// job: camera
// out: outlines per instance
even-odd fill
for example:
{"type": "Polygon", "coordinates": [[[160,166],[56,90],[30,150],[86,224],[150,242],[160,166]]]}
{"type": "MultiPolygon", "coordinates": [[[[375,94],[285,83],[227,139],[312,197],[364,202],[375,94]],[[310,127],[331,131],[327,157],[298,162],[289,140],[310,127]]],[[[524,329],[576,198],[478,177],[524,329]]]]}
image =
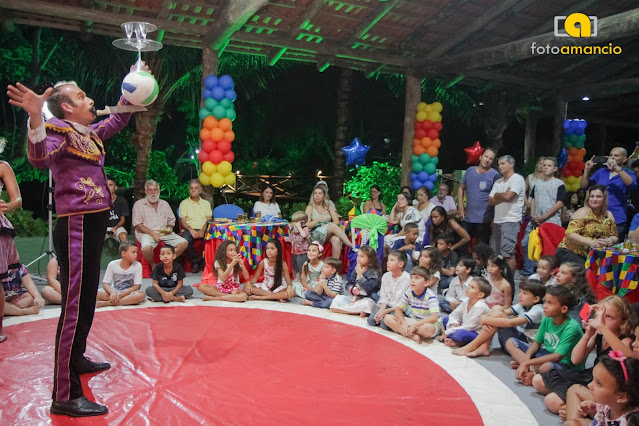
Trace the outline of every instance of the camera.
{"type": "Polygon", "coordinates": [[[604,156],[595,156],[593,160],[593,163],[596,164],[605,165],[608,161],[608,157],[604,156]]]}

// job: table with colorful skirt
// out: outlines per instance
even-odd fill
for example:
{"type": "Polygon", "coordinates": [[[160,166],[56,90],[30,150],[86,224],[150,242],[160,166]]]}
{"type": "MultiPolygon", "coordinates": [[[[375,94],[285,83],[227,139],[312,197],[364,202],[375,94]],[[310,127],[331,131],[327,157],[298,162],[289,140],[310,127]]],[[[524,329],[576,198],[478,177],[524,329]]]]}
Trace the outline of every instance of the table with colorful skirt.
{"type": "Polygon", "coordinates": [[[634,303],[639,302],[639,291],[635,291],[639,282],[639,252],[633,251],[625,251],[620,247],[612,247],[606,248],[592,248],[585,263],[588,281],[598,300],[614,294],[621,296],[630,303],[634,303]]]}
{"type": "Polygon", "coordinates": [[[282,255],[292,275],[291,244],[287,240],[289,236],[289,227],[288,222],[240,222],[232,220],[219,219],[209,223],[205,237],[205,267],[202,278],[203,283],[211,284],[216,283],[216,277],[213,268],[216,250],[223,241],[228,240],[236,242],[239,252],[245,257],[245,264],[251,273],[256,268],[261,260],[265,258],[267,242],[272,239],[278,239],[282,245],[282,255]]]}

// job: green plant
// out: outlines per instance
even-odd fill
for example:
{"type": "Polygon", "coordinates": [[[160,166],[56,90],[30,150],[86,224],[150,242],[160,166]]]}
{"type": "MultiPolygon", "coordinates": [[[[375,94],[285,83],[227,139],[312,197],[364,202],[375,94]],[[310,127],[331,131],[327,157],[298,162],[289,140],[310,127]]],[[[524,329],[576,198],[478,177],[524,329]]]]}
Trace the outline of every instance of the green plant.
{"type": "Polygon", "coordinates": [[[309,203],[306,202],[297,202],[293,203],[288,203],[280,204],[280,208],[282,213],[282,218],[286,219],[286,220],[290,221],[292,215],[297,211],[304,211],[309,203]]]}
{"type": "Polygon", "coordinates": [[[45,221],[40,218],[34,218],[32,212],[28,210],[19,209],[14,211],[5,213],[6,218],[11,222],[15,230],[17,236],[24,237],[44,236],[47,232],[47,225],[45,221]]]}
{"type": "Polygon", "coordinates": [[[379,162],[375,161],[370,165],[362,166],[357,169],[355,175],[344,184],[344,192],[350,195],[351,199],[357,203],[369,198],[370,187],[375,184],[379,185],[382,191],[384,204],[394,204],[393,197],[399,192],[400,184],[401,167],[384,162],[379,162]]]}

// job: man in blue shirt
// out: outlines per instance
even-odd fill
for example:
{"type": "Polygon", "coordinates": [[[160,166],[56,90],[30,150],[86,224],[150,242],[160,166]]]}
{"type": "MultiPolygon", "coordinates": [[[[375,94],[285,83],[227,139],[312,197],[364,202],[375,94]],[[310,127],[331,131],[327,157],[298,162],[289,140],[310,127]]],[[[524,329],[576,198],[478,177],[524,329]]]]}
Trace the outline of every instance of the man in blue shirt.
{"type": "Polygon", "coordinates": [[[624,241],[627,231],[627,218],[628,196],[629,192],[637,186],[637,177],[631,170],[623,167],[627,160],[627,151],[621,147],[615,147],[611,151],[605,166],[590,174],[594,165],[594,156],[586,163],[580,184],[580,188],[586,188],[592,185],[597,184],[605,185],[608,190],[608,210],[612,213],[616,223],[619,241],[624,241]]]}

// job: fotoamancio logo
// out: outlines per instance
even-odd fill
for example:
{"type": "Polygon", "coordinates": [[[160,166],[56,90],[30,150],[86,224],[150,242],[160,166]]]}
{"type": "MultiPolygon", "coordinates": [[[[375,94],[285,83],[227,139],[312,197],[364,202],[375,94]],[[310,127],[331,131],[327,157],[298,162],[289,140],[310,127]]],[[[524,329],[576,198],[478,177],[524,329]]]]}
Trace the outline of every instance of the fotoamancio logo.
{"type": "Polygon", "coordinates": [[[597,16],[588,16],[582,13],[574,13],[567,16],[554,16],[554,35],[557,37],[572,37],[576,38],[589,37],[597,37],[597,16]]]}

